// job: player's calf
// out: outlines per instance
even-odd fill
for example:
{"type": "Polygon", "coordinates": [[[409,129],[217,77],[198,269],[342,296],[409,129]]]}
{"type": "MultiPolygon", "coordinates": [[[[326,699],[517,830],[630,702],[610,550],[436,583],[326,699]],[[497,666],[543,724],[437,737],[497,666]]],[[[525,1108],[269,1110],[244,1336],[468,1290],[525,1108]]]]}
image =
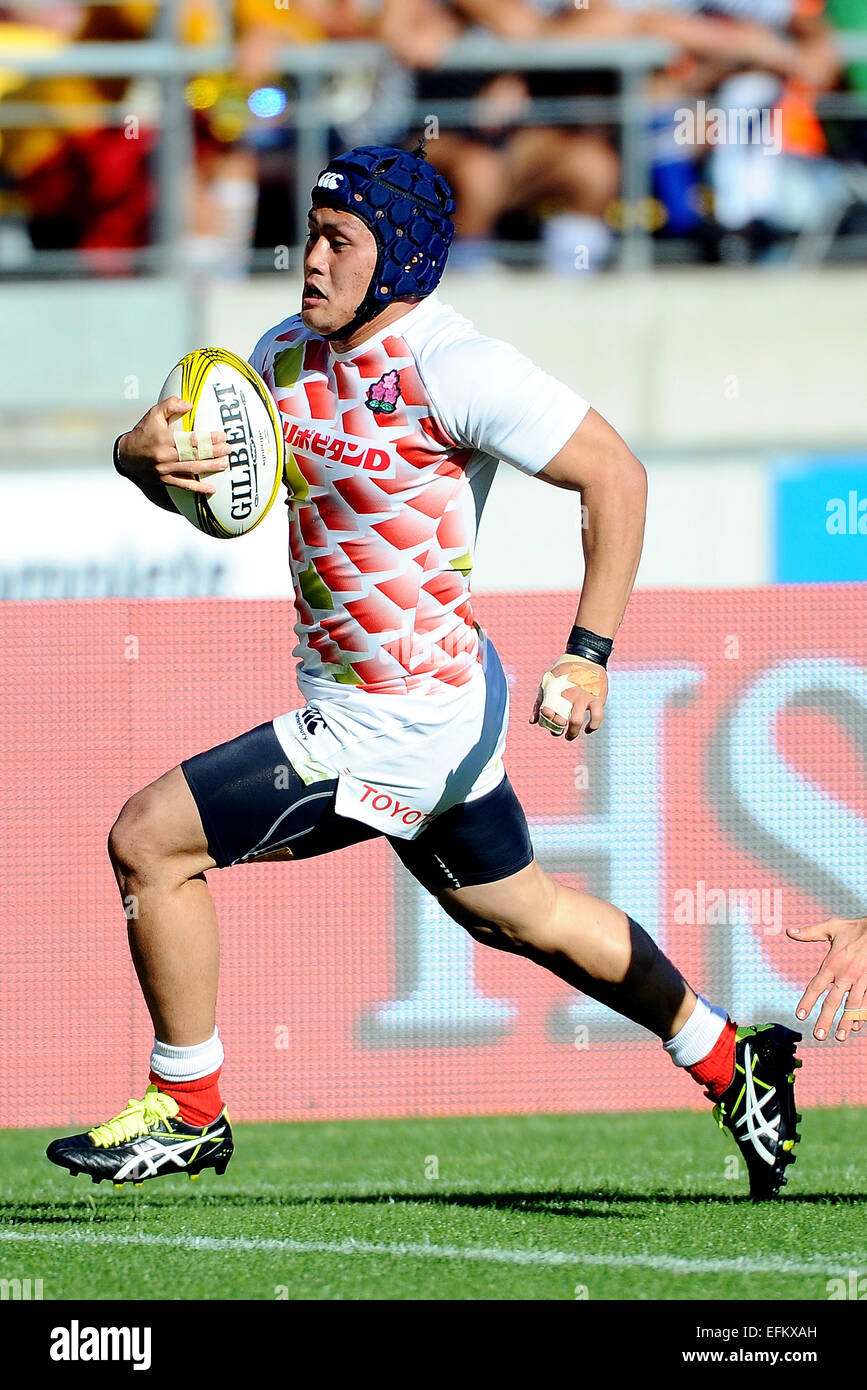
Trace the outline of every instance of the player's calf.
{"type": "Polygon", "coordinates": [[[737,1028],[725,1010],[696,995],[642,926],[609,903],[552,883],[535,863],[507,879],[439,894],[443,907],[479,941],[524,955],[609,1007],[659,1035],[674,1064],[687,1071],[715,1104],[716,1122],[732,1134],[746,1162],[753,1199],[775,1197],[786,1182],[786,1168],[794,1161],[798,1116],[794,1104],[795,1044],[801,1035],[771,1024],[737,1028]]]}
{"type": "Polygon", "coordinates": [[[214,866],[197,807],[181,769],[177,767],[129,799],[115,823],[109,838],[109,851],[124,904],[132,957],[156,1033],[149,1080],[174,1103],[179,1121],[197,1128],[215,1121],[223,1108],[218,1082],[224,1054],[214,1024],[219,961],[219,934],[214,907],[203,871],[214,866]]]}

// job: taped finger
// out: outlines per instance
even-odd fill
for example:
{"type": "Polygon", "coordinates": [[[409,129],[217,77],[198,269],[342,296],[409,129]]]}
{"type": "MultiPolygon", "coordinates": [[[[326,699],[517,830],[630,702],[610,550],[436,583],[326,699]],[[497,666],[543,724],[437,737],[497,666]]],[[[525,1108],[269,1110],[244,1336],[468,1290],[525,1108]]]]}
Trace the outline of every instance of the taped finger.
{"type": "Polygon", "coordinates": [[[850,1025],[854,1028],[867,1020],[867,990],[859,981],[850,988],[840,1020],[841,1025],[850,1025]]]}
{"type": "MultiPolygon", "coordinates": [[[[563,736],[566,731],[566,725],[557,723],[540,710],[538,718],[538,722],[541,727],[549,731],[556,736],[563,736]]],[[[548,700],[549,706],[551,702],[548,700]]]]}
{"type": "Polygon", "coordinates": [[[597,698],[601,695],[605,678],[604,670],[591,663],[575,664],[570,669],[568,673],[570,684],[579,688],[593,698],[597,698]]]}
{"type": "MultiPolygon", "coordinates": [[[[560,715],[567,724],[572,715],[572,703],[563,697],[563,691],[572,684],[569,674],[556,676],[550,671],[542,677],[541,690],[543,698],[541,703],[554,714],[560,715]]],[[[540,723],[553,732],[564,733],[565,725],[561,726],[552,724],[551,720],[540,714],[540,723]]]]}
{"type": "Polygon", "coordinates": [[[193,436],[191,432],[178,430],[173,432],[173,437],[178,456],[179,462],[190,462],[195,460],[196,456],[193,447],[193,436]]]}
{"type": "Polygon", "coordinates": [[[210,431],[201,430],[191,431],[176,430],[172,433],[180,462],[187,462],[211,460],[215,458],[214,449],[210,431]]]}
{"type": "Polygon", "coordinates": [[[202,430],[198,430],[194,432],[194,443],[196,450],[198,460],[209,460],[215,457],[212,439],[210,431],[202,430]]]}

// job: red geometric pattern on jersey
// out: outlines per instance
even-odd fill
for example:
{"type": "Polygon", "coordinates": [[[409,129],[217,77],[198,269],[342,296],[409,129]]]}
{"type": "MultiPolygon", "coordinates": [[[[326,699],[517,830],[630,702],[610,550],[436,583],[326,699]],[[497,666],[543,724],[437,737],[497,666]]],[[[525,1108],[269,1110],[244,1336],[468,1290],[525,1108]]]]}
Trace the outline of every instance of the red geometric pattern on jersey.
{"type": "Polygon", "coordinates": [[[405,405],[410,406],[424,405],[426,398],[424,387],[415,366],[410,366],[399,369],[400,394],[405,405]]]}
{"type": "Polygon", "coordinates": [[[459,516],[453,511],[445,512],[437,527],[436,534],[438,543],[443,547],[448,549],[460,544],[462,533],[459,516]]]}
{"type": "Polygon", "coordinates": [[[336,390],[329,390],[327,383],[315,380],[305,382],[305,389],[308,399],[311,414],[314,419],[329,419],[333,414],[338,400],[336,390]]]}
{"type": "Polygon", "coordinates": [[[355,375],[353,369],[342,363],[336,363],[333,370],[338,396],[341,401],[353,399],[355,392],[355,375]]]}
{"type": "Polygon", "coordinates": [[[382,491],[364,477],[355,476],[350,478],[336,480],[334,487],[344,501],[358,513],[381,516],[383,508],[382,491]]]}
{"type": "MultiPolygon", "coordinates": [[[[383,366],[383,345],[380,345],[379,350],[375,355],[372,350],[354,358],[353,362],[359,375],[363,378],[375,380],[393,365],[389,362],[385,361],[383,366]]],[[[407,354],[406,344],[403,344],[403,356],[407,354]]]]}
{"type": "Polygon", "coordinates": [[[323,339],[314,336],[307,339],[304,354],[304,369],[313,372],[323,371],[327,368],[328,356],[328,350],[327,345],[323,339]]]}
{"type": "Polygon", "coordinates": [[[299,508],[298,513],[298,520],[304,545],[311,549],[327,549],[330,543],[328,531],[318,513],[310,508],[299,508]]]}
{"type": "MultiPolygon", "coordinates": [[[[291,560],[297,564],[304,564],[305,548],[303,535],[297,517],[291,517],[289,530],[290,554],[291,560]]],[[[300,597],[296,592],[296,598],[300,597]]]]}
{"type": "Polygon", "coordinates": [[[365,403],[343,411],[341,418],[344,431],[347,435],[359,437],[365,435],[371,422],[378,431],[399,428],[404,431],[411,429],[411,423],[399,406],[392,414],[377,415],[368,408],[365,403]]]}
{"type": "Polygon", "coordinates": [[[291,415],[300,421],[309,418],[309,404],[303,400],[295,400],[288,398],[284,403],[282,407],[283,413],[291,415]]]}
{"type": "Polygon", "coordinates": [[[477,519],[467,468],[474,451],[457,445],[439,425],[409,344],[396,333],[365,347],[352,358],[337,361],[326,343],[295,320],[267,345],[262,368],[283,418],[290,491],[289,551],[298,613],[296,655],[307,673],[380,693],[429,693],[439,685],[461,686],[472,679],[481,657],[470,598],[469,575],[477,519]],[[274,385],[273,356],[303,343],[302,364],[296,383],[274,385]],[[401,388],[393,411],[381,409],[381,391],[369,397],[370,387],[390,372],[388,404],[392,404],[395,379],[401,388]]]}
{"type": "Polygon", "coordinates": [[[427,546],[435,534],[435,526],[430,519],[415,513],[392,518],[374,524],[373,529],[390,544],[401,547],[408,552],[420,545],[427,546]]]}
{"type": "Polygon", "coordinates": [[[391,358],[400,358],[405,356],[405,351],[406,345],[403,339],[398,336],[388,336],[382,340],[382,348],[385,354],[391,358]]]}
{"type": "Polygon", "coordinates": [[[437,421],[432,418],[423,418],[419,422],[424,433],[437,443],[447,448],[448,444],[447,436],[437,421]]]}

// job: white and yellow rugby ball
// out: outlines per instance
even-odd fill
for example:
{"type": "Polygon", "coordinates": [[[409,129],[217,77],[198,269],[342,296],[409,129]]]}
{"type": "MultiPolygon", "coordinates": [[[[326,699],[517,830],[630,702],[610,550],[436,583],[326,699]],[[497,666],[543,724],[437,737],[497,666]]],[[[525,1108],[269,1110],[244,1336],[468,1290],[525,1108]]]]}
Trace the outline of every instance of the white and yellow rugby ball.
{"type": "Polygon", "coordinates": [[[280,417],[266,383],[248,363],[228,350],[206,347],[187,354],[171,371],[162,389],[160,401],[175,395],[193,408],[172,425],[181,462],[212,457],[210,432],[223,431],[230,446],[226,470],[205,475],[217,488],[210,496],[167,486],[177,510],[202,532],[218,538],[232,538],[250,532],[264,518],[277,496],[284,467],[284,443],[280,417]]]}

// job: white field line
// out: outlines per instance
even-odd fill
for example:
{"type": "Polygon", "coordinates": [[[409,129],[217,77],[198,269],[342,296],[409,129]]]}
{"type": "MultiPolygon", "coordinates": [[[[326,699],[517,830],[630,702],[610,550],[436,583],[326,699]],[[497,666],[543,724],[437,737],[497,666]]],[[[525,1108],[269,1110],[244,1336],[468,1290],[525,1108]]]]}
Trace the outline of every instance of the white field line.
{"type": "Polygon", "coordinates": [[[776,1255],[711,1259],[700,1259],[660,1254],[610,1254],[590,1252],[496,1248],[404,1242],[386,1243],[349,1239],[337,1241],[307,1241],[288,1238],[222,1237],[149,1233],[108,1233],[93,1231],[62,1231],[38,1232],[5,1228],[0,1229],[0,1242],[45,1243],[55,1247],[154,1248],[223,1253],[318,1254],[380,1256],[415,1259],[435,1258],[523,1266],[559,1267],[642,1268],[686,1275],[731,1273],[735,1274],[844,1275],[867,1265],[867,1254],[822,1255],[816,1254],[798,1260],[776,1255]]]}

